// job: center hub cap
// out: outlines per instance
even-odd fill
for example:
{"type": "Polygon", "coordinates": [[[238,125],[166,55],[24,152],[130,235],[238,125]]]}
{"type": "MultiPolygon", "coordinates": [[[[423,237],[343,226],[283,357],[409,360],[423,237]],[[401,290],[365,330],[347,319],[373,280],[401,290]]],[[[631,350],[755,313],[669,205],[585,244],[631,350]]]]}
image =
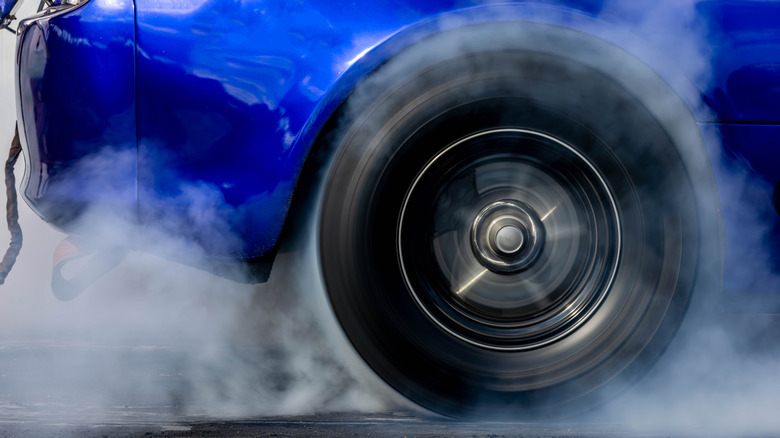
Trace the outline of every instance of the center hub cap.
{"type": "Polygon", "coordinates": [[[535,211],[529,206],[519,201],[513,200],[502,200],[490,204],[482,209],[477,215],[473,222],[471,230],[472,246],[477,259],[486,267],[495,272],[508,274],[518,272],[528,268],[538,259],[544,245],[544,229],[541,221],[535,211]]]}
{"type": "Polygon", "coordinates": [[[512,225],[506,225],[498,230],[496,236],[495,245],[500,252],[505,255],[511,255],[516,253],[522,249],[525,238],[522,230],[512,225]]]}

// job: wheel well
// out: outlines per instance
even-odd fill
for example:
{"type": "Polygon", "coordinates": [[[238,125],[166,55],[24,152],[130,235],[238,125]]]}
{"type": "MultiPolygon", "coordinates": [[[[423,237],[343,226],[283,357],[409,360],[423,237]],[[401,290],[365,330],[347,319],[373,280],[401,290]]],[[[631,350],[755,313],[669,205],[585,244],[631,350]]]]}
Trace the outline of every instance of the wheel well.
{"type": "Polygon", "coordinates": [[[604,39],[570,28],[544,23],[525,21],[491,21],[461,26],[435,33],[430,32],[430,22],[419,29],[414,26],[377,47],[365,55],[365,61],[348,71],[321,105],[324,110],[307,125],[314,134],[305,136],[312,139],[309,148],[304,155],[281,240],[287,245],[296,240],[294,236],[311,211],[315,210],[320,186],[327,176],[327,166],[334,152],[331,140],[339,128],[339,119],[349,112],[350,105],[361,106],[355,91],[368,77],[380,75],[392,76],[394,68],[403,68],[405,63],[431,65],[437,62],[444,62],[464,50],[526,50],[569,59],[601,72],[627,89],[664,125],[695,185],[696,198],[700,211],[709,211],[718,217],[717,225],[703,231],[708,235],[718,236],[710,250],[720,255],[720,269],[723,264],[723,226],[712,166],[690,106],[691,96],[702,96],[690,82],[686,89],[673,88],[650,66],[630,53],[604,39]],[[431,51],[432,46],[442,50],[431,51]]]}

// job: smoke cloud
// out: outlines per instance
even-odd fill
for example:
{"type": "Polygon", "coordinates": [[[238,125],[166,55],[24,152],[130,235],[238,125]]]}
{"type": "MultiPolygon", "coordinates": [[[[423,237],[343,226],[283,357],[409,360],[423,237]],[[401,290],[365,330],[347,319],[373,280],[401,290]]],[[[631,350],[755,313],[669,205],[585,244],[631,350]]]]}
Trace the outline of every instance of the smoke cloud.
{"type": "MultiPolygon", "coordinates": [[[[149,247],[155,253],[131,251],[122,263],[72,301],[61,302],[51,292],[52,257],[58,244],[67,236],[44,223],[22,201],[19,218],[26,237],[22,252],[0,295],[0,422],[22,420],[85,424],[104,421],[172,421],[183,416],[231,417],[339,411],[376,410],[386,406],[386,398],[355,378],[354,352],[345,344],[333,320],[310,255],[311,250],[280,254],[268,284],[245,284],[219,277],[173,260],[195,265],[208,258],[200,244],[172,236],[166,231],[176,227],[167,217],[159,227],[142,228],[127,222],[125,213],[110,209],[92,209],[81,216],[75,230],[106,246],[149,247]]],[[[218,190],[199,183],[181,187],[181,202],[190,205],[188,219],[202,228],[214,226],[223,242],[235,241],[217,212],[224,205],[218,190]]],[[[13,66],[15,39],[11,33],[0,33],[0,143],[10,146],[15,118],[13,66]]],[[[122,147],[106,147],[99,154],[88,156],[73,168],[75,185],[91,181],[111,181],[113,170],[106,175],[106,169],[132,168],[122,147]]],[[[123,187],[101,184],[107,191],[99,195],[106,200],[129,198],[123,187]]],[[[74,261],[62,271],[66,277],[89,260],[74,261]]],[[[36,5],[27,2],[19,17],[32,14],[36,5]]],[[[16,170],[18,182],[24,169],[21,159],[16,170]]],[[[0,239],[7,239],[7,231],[1,231],[0,239]]]]}
{"type": "MultiPolygon", "coordinates": [[[[29,409],[49,417],[58,414],[70,421],[104,421],[121,414],[140,419],[153,413],[161,418],[178,415],[238,416],[305,413],[321,411],[375,409],[382,406],[381,398],[364,390],[352,376],[343,357],[335,355],[339,332],[325,330],[330,313],[315,272],[295,253],[281,253],[268,283],[256,285],[238,283],[165,258],[174,258],[195,264],[207,258],[200,246],[154,229],[139,229],[104,211],[85,212],[76,228],[104,243],[136,247],[140,238],[154,241],[153,249],[166,259],[146,252],[130,252],[124,261],[73,301],[61,302],[51,294],[51,254],[64,235],[49,229],[26,208],[21,221],[27,242],[0,298],[2,310],[0,321],[0,418],[12,419],[18,412],[29,409]]],[[[214,191],[188,190],[193,205],[210,205],[214,191]]]]}
{"type": "MultiPolygon", "coordinates": [[[[25,205],[19,205],[25,243],[16,266],[0,291],[0,421],[36,421],[43,418],[82,423],[121,419],[128,421],[168,421],[190,416],[231,417],[388,409],[401,403],[360,365],[336,326],[321,287],[312,248],[280,253],[266,285],[241,284],[167,259],[177,256],[191,260],[205,258],[202,247],[152,229],[141,229],[98,210],[82,217],[82,229],[99,230],[102,239],[136,246],[135,236],[150,236],[166,259],[146,252],[131,251],[125,261],[72,302],[61,302],[50,293],[51,255],[65,235],[47,226],[25,205]]],[[[587,422],[614,422],[665,433],[722,434],[777,432],[780,428],[780,380],[776,377],[780,359],[769,335],[776,327],[770,318],[732,316],[689,321],[656,368],[641,384],[602,408],[577,418],[587,422]]],[[[641,33],[659,36],[653,43],[672,52],[667,62],[684,60],[681,75],[664,78],[676,86],[690,78],[703,87],[709,82],[710,52],[705,42],[706,30],[697,18],[694,2],[610,2],[597,12],[606,19],[618,13],[636,17],[636,26],[664,31],[641,33]]],[[[10,145],[14,121],[13,94],[13,35],[4,32],[0,40],[0,145],[10,145]]],[[[186,187],[192,205],[211,206],[221,201],[206,187],[186,187]]],[[[102,157],[93,157],[90,165],[100,169],[102,157]]],[[[446,47],[441,53],[457,51],[459,47],[446,47]]],[[[662,59],[660,55],[648,52],[647,58],[662,59]]],[[[1,231],[0,241],[7,241],[7,232],[1,231]]]]}

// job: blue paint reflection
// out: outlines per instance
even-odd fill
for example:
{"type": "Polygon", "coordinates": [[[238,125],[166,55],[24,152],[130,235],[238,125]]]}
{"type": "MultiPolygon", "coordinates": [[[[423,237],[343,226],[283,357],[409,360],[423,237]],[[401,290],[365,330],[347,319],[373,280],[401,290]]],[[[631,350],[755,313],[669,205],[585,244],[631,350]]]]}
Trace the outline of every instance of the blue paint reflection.
{"type": "MultiPolygon", "coordinates": [[[[42,18],[23,36],[24,46],[20,78],[25,132],[40,166],[32,171],[27,195],[38,209],[56,184],[58,173],[80,159],[106,147],[137,148],[138,167],[120,172],[127,204],[138,204],[141,222],[153,223],[191,210],[186,193],[190,187],[203,187],[221,201],[218,214],[226,227],[242,237],[246,245],[231,250],[249,258],[272,251],[277,242],[302,165],[320,128],[364,75],[404,47],[440,30],[488,20],[538,21],[575,28],[612,42],[641,57],[652,52],[630,41],[650,42],[661,56],[646,58],[665,79],[683,63],[685,35],[664,35],[668,22],[645,24],[647,10],[633,2],[550,0],[534,4],[477,0],[376,0],[372,2],[317,0],[94,0],[76,9],[42,18]]],[[[780,42],[780,4],[776,2],[714,0],[696,2],[692,25],[704,28],[711,52],[704,56],[706,79],[690,78],[703,93],[710,107],[696,115],[703,121],[780,122],[780,42]]],[[[762,147],[759,161],[778,162],[777,148],[762,147]]],[[[88,199],[96,194],[58,192],[58,196],[88,199]]],[[[771,182],[780,181],[780,171],[772,170],[764,177],[771,182]]]]}

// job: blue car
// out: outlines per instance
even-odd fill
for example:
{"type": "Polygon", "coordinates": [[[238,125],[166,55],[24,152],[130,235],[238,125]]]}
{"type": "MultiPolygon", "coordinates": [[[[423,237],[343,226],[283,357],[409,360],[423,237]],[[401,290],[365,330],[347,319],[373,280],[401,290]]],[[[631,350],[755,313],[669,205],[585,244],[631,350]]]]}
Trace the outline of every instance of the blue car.
{"type": "MultiPolygon", "coordinates": [[[[775,311],[780,291],[780,2],[746,0],[647,2],[608,0],[491,1],[485,0],[370,0],[52,0],[36,15],[19,23],[16,64],[18,127],[27,167],[22,196],[41,218],[62,230],[74,232],[84,212],[96,210],[194,242],[206,251],[214,271],[238,262],[252,267],[254,282],[266,279],[281,242],[297,232],[315,240],[319,271],[335,315],[356,351],[383,380],[413,402],[448,416],[520,418],[588,407],[610,397],[649,370],[688,316],[715,311],[775,311]]],[[[0,19],[6,23],[16,1],[0,1],[0,19]]]]}

